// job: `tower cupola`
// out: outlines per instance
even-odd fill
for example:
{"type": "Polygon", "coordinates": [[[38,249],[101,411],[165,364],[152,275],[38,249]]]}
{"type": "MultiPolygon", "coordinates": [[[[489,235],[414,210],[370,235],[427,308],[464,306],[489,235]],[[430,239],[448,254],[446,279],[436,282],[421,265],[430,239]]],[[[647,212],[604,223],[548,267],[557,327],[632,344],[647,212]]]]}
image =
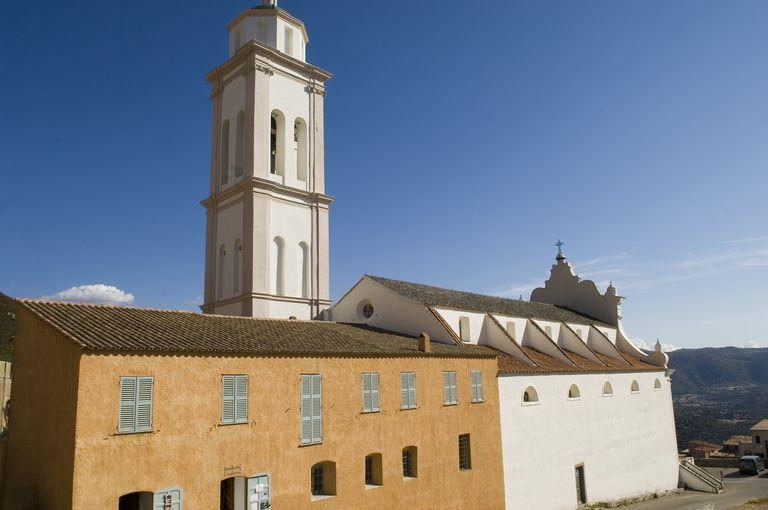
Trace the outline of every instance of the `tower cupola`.
{"type": "Polygon", "coordinates": [[[263,0],[260,4],[241,13],[227,25],[229,36],[229,57],[233,56],[243,45],[252,40],[265,44],[289,56],[304,62],[306,58],[305,49],[308,42],[308,35],[303,22],[294,17],[285,10],[277,6],[277,0],[263,0]]]}

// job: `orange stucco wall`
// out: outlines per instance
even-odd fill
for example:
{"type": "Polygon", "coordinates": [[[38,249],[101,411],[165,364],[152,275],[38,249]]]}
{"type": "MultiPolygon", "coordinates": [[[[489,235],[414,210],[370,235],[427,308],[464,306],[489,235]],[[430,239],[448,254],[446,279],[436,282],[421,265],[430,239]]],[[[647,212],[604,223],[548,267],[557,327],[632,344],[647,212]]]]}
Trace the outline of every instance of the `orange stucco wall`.
{"type": "MultiPolygon", "coordinates": [[[[73,378],[79,375],[74,466],[64,448],[46,442],[45,447],[33,447],[39,432],[49,426],[29,419],[15,448],[28,447],[29,460],[9,455],[10,485],[28,492],[46,485],[34,471],[47,471],[48,457],[58,458],[52,493],[63,498],[71,493],[72,509],[117,509],[120,495],[137,491],[154,491],[171,487],[184,488],[184,509],[219,509],[220,481],[229,477],[270,473],[273,508],[504,508],[496,367],[494,359],[231,357],[145,354],[83,354],[78,370],[66,356],[39,355],[33,364],[20,349],[17,370],[34,371],[32,365],[63,363],[47,381],[63,380],[61,417],[71,424],[58,433],[65,446],[74,416],[63,408],[74,405],[73,378]],[[153,433],[116,435],[120,375],[154,375],[153,433]],[[300,377],[301,373],[321,373],[323,381],[323,444],[300,447],[300,377]],[[249,423],[220,426],[220,376],[235,373],[249,374],[249,423]],[[310,466],[323,460],[336,462],[336,496],[322,501],[310,501],[310,466]],[[379,371],[381,413],[362,414],[361,372],[379,371]],[[417,409],[400,411],[399,371],[416,371],[417,409]],[[364,457],[371,453],[382,453],[383,486],[366,490],[364,483],[364,457]],[[418,478],[409,481],[402,478],[401,450],[408,445],[418,447],[418,478]],[[443,406],[443,370],[456,370],[459,405],[443,406]],[[458,465],[458,434],[471,433],[472,470],[460,471],[458,465]],[[471,403],[471,369],[483,370],[485,403],[471,403]],[[29,464],[19,471],[19,461],[29,464]]],[[[37,408],[43,393],[39,384],[19,384],[32,408],[37,408]]],[[[29,351],[41,348],[59,334],[42,325],[48,332],[29,351]]],[[[8,499],[6,509],[23,508],[24,495],[8,499]]],[[[60,339],[58,350],[77,352],[66,340],[60,339]]],[[[22,319],[21,330],[26,332],[32,326],[22,319]]],[[[66,508],[57,503],[40,508],[66,508]]]]}
{"type": "Polygon", "coordinates": [[[80,349],[22,307],[17,307],[17,331],[14,343],[13,384],[3,490],[3,506],[4,510],[27,509],[65,509],[71,506],[73,478],[73,454],[75,430],[75,415],[80,349]]]}

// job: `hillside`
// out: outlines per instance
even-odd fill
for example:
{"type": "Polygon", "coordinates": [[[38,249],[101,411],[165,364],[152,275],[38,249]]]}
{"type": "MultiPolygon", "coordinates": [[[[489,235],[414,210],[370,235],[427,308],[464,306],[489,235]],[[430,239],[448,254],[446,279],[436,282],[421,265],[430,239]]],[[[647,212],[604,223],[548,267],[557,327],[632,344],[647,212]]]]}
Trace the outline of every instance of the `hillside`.
{"type": "Polygon", "coordinates": [[[15,306],[14,299],[2,293],[0,293],[0,361],[10,360],[11,352],[11,340],[13,337],[15,329],[15,319],[13,314],[15,306]]]}
{"type": "Polygon", "coordinates": [[[720,443],[734,434],[745,434],[752,425],[761,419],[768,417],[768,349],[747,349],[732,347],[719,348],[685,349],[669,353],[669,367],[675,370],[671,378],[679,448],[686,448],[689,440],[700,439],[720,443]]]}

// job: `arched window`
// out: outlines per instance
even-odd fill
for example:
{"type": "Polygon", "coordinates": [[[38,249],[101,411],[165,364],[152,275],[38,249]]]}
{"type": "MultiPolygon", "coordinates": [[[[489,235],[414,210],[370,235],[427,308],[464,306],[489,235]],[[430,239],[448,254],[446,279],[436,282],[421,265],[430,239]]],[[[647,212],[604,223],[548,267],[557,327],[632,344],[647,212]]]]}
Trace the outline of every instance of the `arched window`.
{"type": "Polygon", "coordinates": [[[221,132],[220,155],[220,185],[225,185],[228,181],[229,155],[229,135],[230,127],[229,120],[225,120],[222,125],[221,132]]]}
{"type": "Polygon", "coordinates": [[[306,242],[299,242],[299,262],[298,267],[300,268],[299,283],[299,295],[303,298],[309,298],[310,292],[310,256],[309,247],[306,242]]]}
{"type": "Polygon", "coordinates": [[[285,271],[284,268],[284,242],[283,237],[274,237],[272,251],[272,261],[273,265],[272,276],[272,293],[280,296],[285,295],[284,278],[285,271]]]}
{"type": "Polygon", "coordinates": [[[241,292],[242,268],[242,244],[239,239],[235,241],[233,252],[233,294],[237,295],[241,292]]]}
{"type": "Polygon", "coordinates": [[[416,445],[403,448],[402,453],[402,460],[403,478],[416,478],[418,475],[418,451],[416,445]]]}
{"type": "Polygon", "coordinates": [[[382,462],[382,457],[381,453],[373,453],[365,456],[365,486],[379,486],[383,485],[382,462]]]}
{"type": "Polygon", "coordinates": [[[220,300],[224,295],[224,280],[226,257],[226,247],[223,243],[220,247],[218,255],[217,280],[217,296],[220,300]]]}
{"type": "Polygon", "coordinates": [[[535,389],[531,385],[524,391],[523,398],[523,403],[526,404],[536,403],[540,401],[537,393],[535,389]]]}
{"type": "Polygon", "coordinates": [[[285,126],[284,115],[278,110],[273,110],[271,116],[270,139],[270,173],[274,175],[284,175],[283,168],[284,170],[285,156],[284,150],[285,146],[284,136],[285,126]]]}
{"type": "Polygon", "coordinates": [[[247,497],[247,479],[242,476],[226,478],[220,482],[220,503],[219,510],[234,510],[242,508],[242,502],[246,501],[247,497]]]}
{"type": "Polygon", "coordinates": [[[296,118],[294,124],[294,139],[296,154],[296,176],[299,181],[307,181],[308,166],[307,155],[307,127],[305,121],[300,118],[296,118]]]}
{"type": "Polygon", "coordinates": [[[639,393],[640,389],[637,380],[633,380],[631,384],[631,393],[639,393]]]}
{"type": "Polygon", "coordinates": [[[311,494],[313,497],[322,496],[332,496],[336,494],[336,467],[334,462],[330,461],[324,461],[313,465],[311,469],[311,494]]]}
{"type": "Polygon", "coordinates": [[[552,334],[552,330],[551,326],[545,326],[545,332],[547,336],[551,338],[552,334]]]}
{"type": "Polygon", "coordinates": [[[235,177],[236,179],[243,176],[244,172],[245,141],[245,114],[241,109],[237,114],[236,123],[236,142],[235,146],[236,154],[235,177]]]}
{"type": "Polygon", "coordinates": [[[613,391],[612,386],[610,382],[606,381],[603,386],[603,396],[611,396],[613,395],[613,391]]]}
{"type": "Polygon", "coordinates": [[[661,389],[661,383],[659,379],[657,377],[654,381],[654,389],[657,389],[655,390],[661,389]]]}
{"type": "Polygon", "coordinates": [[[508,321],[506,327],[508,334],[514,339],[516,339],[515,332],[516,326],[514,321],[508,321]]]}
{"type": "Polygon", "coordinates": [[[141,492],[135,492],[123,495],[119,498],[118,507],[119,510],[138,510],[151,509],[153,505],[153,499],[154,495],[152,492],[145,491],[141,492]]]}
{"type": "Polygon", "coordinates": [[[580,392],[578,387],[576,384],[572,384],[569,389],[568,396],[569,399],[579,399],[580,397],[580,392]]]}

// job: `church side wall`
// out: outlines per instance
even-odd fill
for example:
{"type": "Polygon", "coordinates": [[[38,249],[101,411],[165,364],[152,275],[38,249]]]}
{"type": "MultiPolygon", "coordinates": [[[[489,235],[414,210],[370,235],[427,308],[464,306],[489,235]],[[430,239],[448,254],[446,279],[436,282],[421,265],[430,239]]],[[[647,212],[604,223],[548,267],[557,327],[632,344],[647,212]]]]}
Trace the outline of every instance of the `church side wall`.
{"type": "Polygon", "coordinates": [[[591,503],[611,501],[675,489],[678,481],[677,448],[669,378],[660,372],[557,375],[500,375],[499,380],[501,423],[506,501],[507,509],[546,508],[550,510],[573,509],[576,505],[575,466],[584,464],[587,500],[591,503]],[[539,394],[539,404],[523,404],[522,396],[527,386],[533,386],[539,394]],[[568,400],[568,390],[572,383],[578,385],[581,396],[579,400],[568,400]],[[613,396],[603,397],[602,388],[605,381],[611,381],[613,396]],[[640,393],[630,393],[631,382],[635,379],[639,382],[640,393]],[[654,390],[654,381],[658,377],[662,388],[654,390]]]}

